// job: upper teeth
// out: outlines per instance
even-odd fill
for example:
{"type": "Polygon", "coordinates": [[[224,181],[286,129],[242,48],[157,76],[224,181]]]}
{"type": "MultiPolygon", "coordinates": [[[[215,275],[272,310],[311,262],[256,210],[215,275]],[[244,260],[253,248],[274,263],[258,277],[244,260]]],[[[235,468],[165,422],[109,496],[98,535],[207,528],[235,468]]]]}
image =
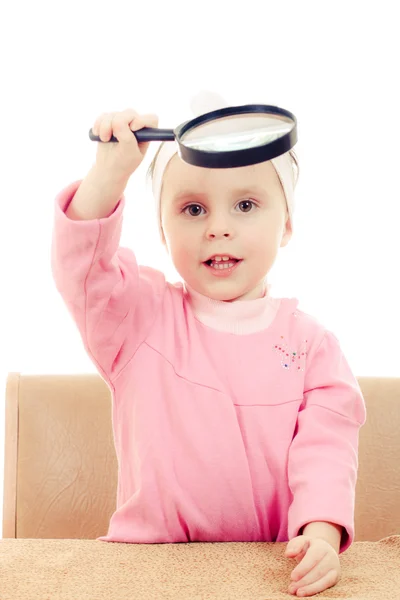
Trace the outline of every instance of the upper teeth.
{"type": "Polygon", "coordinates": [[[228,256],[217,256],[212,259],[213,260],[218,262],[221,261],[226,261],[230,260],[230,257],[228,256]]]}

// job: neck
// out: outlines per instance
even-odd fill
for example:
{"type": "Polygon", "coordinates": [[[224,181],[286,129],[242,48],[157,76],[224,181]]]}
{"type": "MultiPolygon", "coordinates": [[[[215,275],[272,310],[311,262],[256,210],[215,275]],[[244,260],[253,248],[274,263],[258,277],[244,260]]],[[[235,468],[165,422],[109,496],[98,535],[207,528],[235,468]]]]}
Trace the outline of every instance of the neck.
{"type": "Polygon", "coordinates": [[[258,289],[258,297],[250,298],[248,294],[246,297],[242,296],[229,301],[216,300],[202,295],[186,284],[184,284],[185,294],[185,298],[198,320],[210,328],[229,333],[242,335],[254,333],[268,328],[274,319],[280,304],[280,300],[271,297],[269,293],[270,285],[263,283],[263,287],[258,289]],[[251,302],[244,301],[252,299],[251,302]]]}
{"type": "Polygon", "coordinates": [[[231,302],[240,301],[253,300],[261,298],[265,296],[267,291],[268,287],[265,281],[263,279],[256,287],[242,295],[235,298],[229,300],[225,300],[225,302],[231,302]]]}

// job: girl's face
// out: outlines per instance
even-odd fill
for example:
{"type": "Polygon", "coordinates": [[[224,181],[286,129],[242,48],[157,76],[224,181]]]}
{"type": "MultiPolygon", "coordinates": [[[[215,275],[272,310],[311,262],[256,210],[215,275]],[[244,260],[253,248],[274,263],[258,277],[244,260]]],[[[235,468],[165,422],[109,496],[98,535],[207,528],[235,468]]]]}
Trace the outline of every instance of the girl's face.
{"type": "Polygon", "coordinates": [[[287,244],[292,234],[287,212],[285,197],[278,177],[271,162],[231,169],[210,169],[191,166],[175,155],[171,160],[164,175],[161,203],[161,219],[166,245],[176,269],[185,282],[199,293],[216,300],[230,301],[260,298],[262,294],[265,277],[274,264],[279,248],[287,244]],[[235,263],[232,270],[208,265],[206,261],[213,257],[223,258],[228,256],[229,260],[217,260],[213,264],[235,263]],[[238,263],[231,258],[240,259],[238,263]]]}

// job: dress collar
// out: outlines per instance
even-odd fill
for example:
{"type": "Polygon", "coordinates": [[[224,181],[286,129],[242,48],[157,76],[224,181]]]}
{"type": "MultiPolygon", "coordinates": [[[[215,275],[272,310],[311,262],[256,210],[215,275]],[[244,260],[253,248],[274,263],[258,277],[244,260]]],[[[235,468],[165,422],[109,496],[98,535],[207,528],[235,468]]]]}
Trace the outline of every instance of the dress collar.
{"type": "Polygon", "coordinates": [[[281,299],[270,297],[271,284],[265,283],[264,296],[254,300],[240,300],[233,302],[227,302],[212,299],[197,292],[186,283],[183,286],[185,300],[190,306],[197,319],[206,326],[219,331],[240,335],[244,335],[253,333],[267,329],[274,319],[280,306],[281,299]]]}

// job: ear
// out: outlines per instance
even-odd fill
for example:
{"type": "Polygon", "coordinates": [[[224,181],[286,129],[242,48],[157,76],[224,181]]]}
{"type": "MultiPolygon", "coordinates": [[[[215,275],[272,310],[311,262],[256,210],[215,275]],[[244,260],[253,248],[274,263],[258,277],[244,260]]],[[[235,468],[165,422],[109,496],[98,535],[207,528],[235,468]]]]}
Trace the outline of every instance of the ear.
{"type": "Polygon", "coordinates": [[[292,236],[292,226],[291,221],[289,216],[288,216],[282,238],[281,242],[280,247],[286,247],[289,242],[292,236]]]}

